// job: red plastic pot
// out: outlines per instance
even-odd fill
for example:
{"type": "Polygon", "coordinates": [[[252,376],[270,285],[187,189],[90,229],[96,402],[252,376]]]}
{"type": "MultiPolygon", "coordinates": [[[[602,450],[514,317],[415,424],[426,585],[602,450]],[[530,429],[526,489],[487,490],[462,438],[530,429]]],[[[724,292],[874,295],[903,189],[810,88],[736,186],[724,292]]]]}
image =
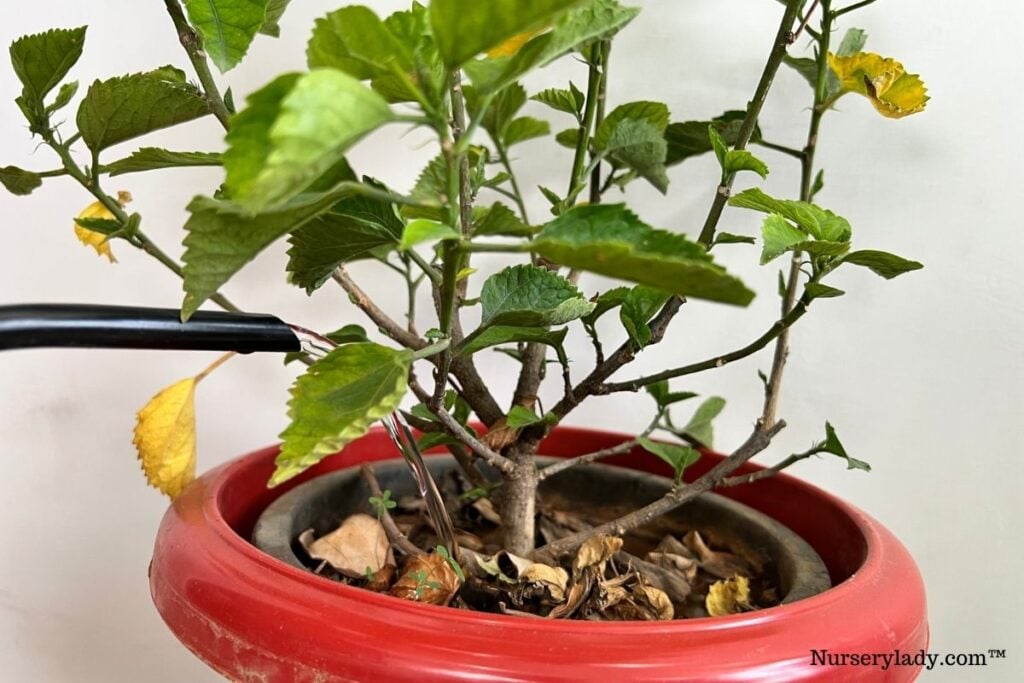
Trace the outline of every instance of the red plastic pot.
{"type": "MultiPolygon", "coordinates": [[[[232,461],[202,476],[171,506],[160,527],[150,573],[152,596],[164,620],[185,646],[218,672],[239,681],[553,681],[670,680],[679,681],[912,680],[920,669],[813,665],[811,650],[835,653],[915,653],[928,646],[924,585],[910,554],[891,533],[863,512],[816,488],[784,475],[725,493],[776,518],[804,537],[823,556],[835,587],[818,596],[776,608],[729,617],[654,623],[603,623],[543,620],[477,613],[415,604],[332,582],[284,564],[260,552],[247,541],[256,517],[271,501],[291,487],[329,470],[392,457],[395,451],[383,432],[377,430],[280,489],[266,489],[277,448],[268,448],[232,461]]],[[[629,438],[623,435],[560,427],[545,442],[542,453],[568,457],[608,447],[629,438]]],[[[640,470],[666,473],[655,458],[635,452],[608,462],[640,470]]],[[[708,455],[688,474],[698,476],[718,460],[708,455]]]]}

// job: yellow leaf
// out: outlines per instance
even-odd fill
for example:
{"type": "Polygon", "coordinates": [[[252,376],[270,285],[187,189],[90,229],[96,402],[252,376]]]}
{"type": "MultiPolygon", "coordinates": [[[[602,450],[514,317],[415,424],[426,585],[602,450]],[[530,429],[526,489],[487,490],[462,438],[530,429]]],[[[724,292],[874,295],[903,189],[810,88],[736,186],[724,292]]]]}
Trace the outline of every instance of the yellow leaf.
{"type": "Polygon", "coordinates": [[[195,477],[196,465],[196,436],[194,396],[196,384],[235,354],[229,353],[221,357],[200,374],[179,381],[161,390],[138,412],[133,441],[149,484],[153,486],[172,499],[176,498],[195,477]]]}
{"type": "Polygon", "coordinates": [[[735,614],[750,608],[749,602],[750,598],[749,581],[747,577],[737,576],[733,578],[718,581],[710,586],[705,602],[706,608],[710,616],[723,616],[731,614],[735,614]]]}
{"type": "Polygon", "coordinates": [[[872,53],[862,52],[847,56],[828,55],[828,61],[840,84],[840,96],[848,92],[858,93],[868,98],[881,114],[889,118],[900,118],[923,111],[929,99],[925,85],[917,74],[908,74],[901,62],[872,53]]]}
{"type": "MultiPolygon", "coordinates": [[[[83,244],[93,247],[99,255],[107,257],[111,263],[117,262],[111,249],[108,235],[85,228],[76,222],[74,226],[75,235],[83,244]]],[[[114,220],[116,218],[111,211],[98,200],[86,207],[77,217],[78,219],[87,218],[114,220]]],[[[118,195],[118,202],[122,207],[133,199],[128,192],[120,191],[118,195]]]]}
{"type": "Polygon", "coordinates": [[[490,58],[510,57],[515,55],[521,49],[524,44],[538,33],[538,31],[527,31],[515,35],[498,45],[487,51],[486,55],[490,58]]]}
{"type": "Polygon", "coordinates": [[[153,486],[173,499],[195,478],[196,462],[196,439],[194,397],[196,378],[190,376],[162,390],[139,411],[133,441],[149,484],[153,486]]]}

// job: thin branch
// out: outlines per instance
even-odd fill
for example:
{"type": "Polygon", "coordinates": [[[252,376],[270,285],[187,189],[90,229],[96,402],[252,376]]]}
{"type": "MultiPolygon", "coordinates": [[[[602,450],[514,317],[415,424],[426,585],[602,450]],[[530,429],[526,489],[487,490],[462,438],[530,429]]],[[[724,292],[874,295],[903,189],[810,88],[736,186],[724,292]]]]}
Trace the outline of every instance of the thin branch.
{"type": "Polygon", "coordinates": [[[821,452],[820,447],[817,446],[802,453],[797,454],[793,454],[771,467],[748,474],[729,477],[725,478],[719,483],[718,487],[730,487],[740,485],[753,483],[773,476],[797,463],[809,458],[821,452]]]}
{"type": "Polygon", "coordinates": [[[806,13],[796,31],[794,32],[790,41],[792,43],[796,41],[799,37],[799,36],[807,26],[814,12],[819,4],[820,0],[814,0],[811,6],[806,13]]]}
{"type": "Polygon", "coordinates": [[[799,160],[804,160],[805,152],[797,149],[763,140],[758,140],[755,144],[793,157],[799,160]]]}
{"type": "Polygon", "coordinates": [[[576,466],[588,464],[606,458],[628,453],[640,444],[640,439],[648,436],[656,429],[664,412],[660,410],[648,427],[635,438],[617,445],[577,457],[565,459],[543,468],[538,474],[538,480],[542,481],[546,478],[576,466]]]}
{"type": "Polygon", "coordinates": [[[210,107],[211,111],[225,129],[229,129],[229,121],[230,113],[213,77],[206,54],[203,48],[201,38],[189,24],[178,0],[164,0],[165,6],[173,22],[178,34],[179,41],[186,52],[199,80],[210,107]]]}
{"type": "Polygon", "coordinates": [[[605,394],[626,391],[636,391],[653,383],[717,368],[749,356],[762,349],[796,323],[807,311],[810,299],[803,299],[791,309],[785,317],[778,320],[763,334],[759,338],[747,345],[732,352],[720,355],[695,363],[627,381],[615,383],[606,383],[597,388],[595,393],[605,394]]]}
{"type": "Polygon", "coordinates": [[[427,405],[445,428],[449,434],[463,443],[486,462],[505,474],[511,473],[514,468],[513,463],[484,444],[466,428],[458,422],[442,408],[435,410],[430,407],[431,394],[426,391],[419,383],[414,374],[410,374],[409,386],[420,401],[427,405]]]}
{"type": "Polygon", "coordinates": [[[837,19],[847,13],[857,10],[874,3],[876,0],[861,0],[861,1],[840,9],[832,13],[833,18],[837,19]]]}
{"type": "Polygon", "coordinates": [[[331,277],[338,283],[349,296],[353,303],[380,329],[389,337],[406,348],[418,350],[427,347],[427,342],[410,332],[389,316],[372,301],[369,297],[351,278],[344,267],[338,267],[331,277]]]}
{"type": "Polygon", "coordinates": [[[535,561],[554,562],[561,556],[574,550],[591,537],[600,534],[622,535],[680,507],[702,494],[715,488],[723,479],[770,445],[771,440],[786,425],[782,420],[767,429],[758,424],[744,444],[706,473],[692,483],[674,487],[661,498],[641,508],[599,526],[564,537],[535,551],[534,556],[535,561]]]}
{"type": "MultiPolygon", "coordinates": [[[[377,511],[382,526],[392,544],[408,556],[415,556],[427,554],[412,543],[398,527],[390,513],[383,505],[377,511]]],[[[372,465],[368,464],[363,464],[360,469],[360,474],[370,490],[371,495],[376,498],[383,499],[383,493],[374,472],[372,465]]]]}
{"type": "MultiPolygon", "coordinates": [[[[740,150],[745,149],[755,129],[757,121],[774,79],[790,44],[791,29],[797,17],[799,7],[801,3],[796,0],[790,0],[786,7],[770,54],[738,134],[735,149],[740,150]]],[[[730,194],[735,174],[729,174],[719,187],[698,240],[705,245],[709,245],[713,242],[717,226],[730,194]]]]}

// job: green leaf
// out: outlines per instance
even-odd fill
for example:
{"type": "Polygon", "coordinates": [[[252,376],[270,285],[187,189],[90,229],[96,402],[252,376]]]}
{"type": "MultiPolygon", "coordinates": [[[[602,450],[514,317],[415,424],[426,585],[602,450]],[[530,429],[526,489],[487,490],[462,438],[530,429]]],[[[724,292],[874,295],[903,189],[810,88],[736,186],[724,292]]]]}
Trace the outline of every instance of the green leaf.
{"type": "Polygon", "coordinates": [[[763,178],[767,177],[769,170],[765,163],[746,150],[730,150],[722,137],[713,125],[709,125],[708,131],[710,140],[723,173],[723,179],[740,171],[748,170],[756,173],[763,178]]]}
{"type": "Polygon", "coordinates": [[[663,193],[667,191],[668,181],[665,165],[668,146],[664,136],[669,120],[668,107],[661,102],[638,101],[619,106],[608,115],[596,131],[594,142],[596,148],[608,154],[613,162],[634,170],[663,193]]]}
{"type": "Polygon", "coordinates": [[[43,111],[43,100],[50,91],[60,83],[81,56],[85,41],[87,26],[73,29],[53,29],[42,33],[23,36],[14,41],[10,47],[10,56],[15,73],[23,85],[22,98],[32,111],[39,112],[43,111]]]}
{"type": "MultiPolygon", "coordinates": [[[[512,83],[493,97],[489,107],[483,114],[481,125],[491,136],[495,141],[503,141],[506,135],[506,130],[527,101],[527,95],[525,89],[518,83],[512,83]]],[[[473,118],[480,117],[483,104],[483,99],[477,88],[470,86],[465,86],[464,90],[468,111],[473,118]]]]}
{"type": "Polygon", "coordinates": [[[640,11],[636,8],[625,8],[615,0],[583,0],[555,21],[552,30],[532,38],[512,56],[472,61],[465,64],[464,69],[476,85],[484,92],[497,92],[519,79],[532,69],[544,66],[574,50],[582,50],[595,40],[608,39],[630,22],[640,11]]]}
{"type": "Polygon", "coordinates": [[[371,9],[364,6],[355,5],[341,8],[316,21],[313,33],[307,47],[307,59],[310,69],[329,67],[339,69],[360,80],[364,80],[389,76],[396,70],[405,74],[416,70],[411,50],[396,37],[371,9]]]}
{"type": "Polygon", "coordinates": [[[362,326],[354,324],[350,324],[344,326],[333,332],[323,335],[336,344],[340,345],[352,343],[367,342],[368,338],[365,330],[362,326]]]}
{"type": "Polygon", "coordinates": [[[820,283],[812,282],[805,285],[805,291],[812,300],[820,298],[832,298],[845,295],[845,291],[820,283]]]}
{"type": "Polygon", "coordinates": [[[844,36],[836,53],[839,57],[846,56],[850,56],[862,51],[866,44],[868,36],[864,30],[857,28],[849,28],[844,36]]]}
{"type": "Polygon", "coordinates": [[[327,281],[339,266],[354,261],[373,257],[383,247],[393,247],[398,243],[395,235],[380,228],[357,220],[343,210],[337,211],[333,209],[310,220],[294,231],[289,239],[288,268],[290,282],[304,288],[309,295],[327,281]]]}
{"type": "Polygon", "coordinates": [[[184,280],[185,299],[182,305],[182,319],[187,320],[202,304],[247,263],[272,242],[326,211],[345,196],[346,192],[325,192],[300,196],[274,211],[253,215],[244,207],[232,202],[199,196],[193,199],[188,206],[191,216],[185,225],[184,280]]]}
{"type": "Polygon", "coordinates": [[[662,380],[645,386],[647,392],[652,396],[657,403],[659,407],[666,407],[675,403],[691,399],[699,395],[693,392],[671,392],[669,388],[669,384],[668,380],[662,380]]]}
{"type": "Polygon", "coordinates": [[[297,475],[366,433],[374,422],[394,411],[405,393],[412,354],[371,343],[355,343],[342,346],[315,363],[293,385],[289,410],[290,424],[281,435],[283,441],[270,484],[276,486],[297,475]]]}
{"type": "Polygon", "coordinates": [[[475,224],[474,234],[482,236],[495,235],[517,237],[530,237],[533,233],[533,229],[524,223],[519,218],[508,206],[495,202],[475,224]]]}
{"type": "Polygon", "coordinates": [[[95,153],[113,145],[161,129],[201,117],[209,113],[208,103],[200,91],[186,80],[184,72],[173,67],[167,66],[149,72],[133,74],[102,81],[95,81],[90,87],[77,112],[77,125],[87,146],[95,153]]]}
{"type": "Polygon", "coordinates": [[[551,88],[540,92],[529,98],[532,100],[540,102],[557,111],[568,113],[578,118],[581,116],[582,108],[585,103],[585,95],[582,100],[578,99],[574,91],[567,89],[561,89],[551,88]]]}
{"type": "Polygon", "coordinates": [[[582,320],[585,325],[593,326],[600,317],[609,311],[621,306],[633,288],[625,287],[616,287],[601,294],[591,299],[595,304],[594,310],[583,318],[582,320]]]}
{"type": "Polygon", "coordinates": [[[7,166],[0,169],[0,183],[10,192],[15,195],[28,195],[42,184],[42,178],[36,173],[13,166],[7,166]]]}
{"type": "Polygon", "coordinates": [[[709,448],[713,446],[713,421],[725,407],[726,401],[720,397],[710,397],[699,406],[690,420],[681,432],[690,437],[702,445],[709,448]]]}
{"type": "Polygon", "coordinates": [[[536,414],[534,411],[518,405],[512,407],[507,416],[506,422],[506,426],[512,429],[516,429],[544,422],[545,418],[536,414]]]}
{"type": "MultiPolygon", "coordinates": [[[[708,128],[713,126],[726,145],[733,146],[737,144],[742,123],[745,117],[745,111],[728,111],[710,121],[694,121],[670,124],[664,132],[668,147],[666,166],[673,166],[691,157],[709,152],[713,149],[708,133],[708,128]]],[[[755,126],[750,142],[757,142],[762,138],[759,127],[755,126]]]]}
{"type": "Polygon", "coordinates": [[[233,199],[255,211],[278,205],[308,188],[316,179],[343,160],[344,152],[366,135],[393,118],[388,104],[378,95],[350,76],[335,69],[319,69],[300,76],[290,74],[280,77],[252,95],[247,108],[235,117],[234,124],[227,137],[228,148],[224,155],[228,186],[233,199]]]}
{"type": "Polygon", "coordinates": [[[756,244],[756,238],[724,232],[720,232],[716,234],[713,244],[735,244],[739,243],[746,244],[756,244]]]}
{"type": "Polygon", "coordinates": [[[794,226],[778,214],[770,214],[764,220],[762,227],[763,249],[761,259],[761,265],[766,264],[786,252],[807,241],[808,236],[805,232],[794,226]]]}
{"type": "Polygon", "coordinates": [[[547,121],[543,121],[532,117],[521,117],[511,121],[505,129],[503,142],[506,147],[511,147],[522,142],[550,134],[550,125],[547,121]]]}
{"type": "Polygon", "coordinates": [[[68,105],[77,93],[79,88],[79,81],[74,81],[61,85],[57,95],[52,103],[45,108],[46,115],[50,115],[68,105]]]}
{"type": "Polygon", "coordinates": [[[563,200],[559,195],[549,188],[540,185],[538,188],[543,196],[551,203],[554,208],[561,204],[563,200]]]}
{"type": "Polygon", "coordinates": [[[444,62],[450,68],[456,68],[475,56],[500,44],[518,34],[550,25],[559,14],[578,2],[578,0],[489,0],[483,3],[472,0],[432,0],[429,8],[431,24],[434,36],[444,62]]]}
{"type": "Polygon", "coordinates": [[[643,223],[623,205],[586,205],[573,208],[546,225],[530,245],[531,250],[549,260],[564,265],[642,284],[675,294],[741,305],[749,304],[755,294],[715,263],[700,245],[676,234],[654,229],[643,223]]]}
{"type": "Polygon", "coordinates": [[[852,231],[847,220],[829,211],[810,203],[792,200],[780,200],[766,194],[758,188],[752,188],[732,197],[728,203],[732,206],[746,208],[770,214],[778,214],[794,223],[818,240],[845,242],[849,241],[852,231]]]}
{"type": "Polygon", "coordinates": [[[575,149],[578,144],[580,134],[578,128],[571,128],[560,131],[555,137],[556,142],[562,146],[571,149],[575,149]]]}
{"type": "Polygon", "coordinates": [[[279,23],[291,0],[269,0],[266,4],[266,17],[264,22],[259,31],[261,34],[270,36],[276,38],[280,36],[280,28],[279,23]]]}
{"type": "Polygon", "coordinates": [[[416,219],[406,225],[398,249],[402,251],[407,251],[415,246],[424,242],[432,242],[454,240],[459,240],[462,236],[460,232],[451,226],[438,222],[425,219],[416,219]]]}
{"type": "Polygon", "coordinates": [[[202,39],[202,46],[219,70],[223,73],[233,68],[242,60],[255,36],[266,24],[268,17],[268,0],[183,0],[189,22],[197,31],[202,39]]]}
{"type": "Polygon", "coordinates": [[[886,252],[871,250],[862,250],[848,254],[843,258],[843,262],[866,267],[886,279],[892,279],[904,273],[922,269],[923,264],[886,252]]]}
{"type": "Polygon", "coordinates": [[[630,339],[640,348],[644,347],[651,341],[651,331],[649,325],[651,319],[669,299],[670,295],[662,291],[643,286],[638,286],[631,289],[622,302],[620,312],[620,319],[630,339]]]}
{"type": "Polygon", "coordinates": [[[701,456],[700,452],[691,447],[654,441],[642,436],[638,441],[644,449],[668,463],[674,470],[676,483],[681,482],[683,474],[687,468],[698,461],[701,456]]]}
{"type": "Polygon", "coordinates": [[[214,166],[221,166],[221,157],[220,153],[200,152],[180,152],[152,147],[143,147],[133,153],[128,157],[105,165],[103,170],[111,176],[160,169],[178,167],[214,166]]]}
{"type": "Polygon", "coordinates": [[[121,223],[117,219],[89,217],[84,218],[80,217],[75,217],[75,223],[91,231],[100,233],[109,236],[121,231],[123,227],[121,223]]]}
{"type": "Polygon", "coordinates": [[[494,325],[536,327],[559,325],[584,316],[593,310],[594,305],[584,299],[576,287],[563,277],[546,269],[527,264],[506,268],[487,279],[482,288],[480,297],[482,310],[481,327],[488,327],[494,325]]]}
{"type": "Polygon", "coordinates": [[[871,471],[871,466],[867,463],[849,456],[839,439],[833,427],[830,423],[826,422],[826,440],[819,447],[821,451],[839,456],[847,461],[847,469],[856,469],[864,471],[871,471]]]}
{"type": "Polygon", "coordinates": [[[479,329],[467,337],[456,348],[454,353],[458,356],[468,356],[486,348],[511,343],[540,343],[560,349],[568,330],[564,328],[552,330],[540,327],[519,327],[498,325],[479,329]]]}
{"type": "Polygon", "coordinates": [[[812,200],[824,187],[825,183],[824,172],[824,168],[818,171],[813,182],[811,190],[811,196],[812,200]]]}
{"type": "Polygon", "coordinates": [[[786,54],[783,58],[783,63],[790,67],[806,80],[813,89],[816,86],[818,77],[818,65],[815,59],[804,57],[794,57],[786,54]]]}

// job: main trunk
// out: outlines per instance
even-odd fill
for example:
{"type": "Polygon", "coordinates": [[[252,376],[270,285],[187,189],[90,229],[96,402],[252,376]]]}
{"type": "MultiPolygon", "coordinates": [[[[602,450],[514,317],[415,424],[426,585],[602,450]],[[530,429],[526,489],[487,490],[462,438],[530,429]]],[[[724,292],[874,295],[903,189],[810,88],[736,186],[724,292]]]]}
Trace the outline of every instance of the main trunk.
{"type": "Polygon", "coordinates": [[[520,451],[514,447],[508,456],[515,464],[515,470],[505,477],[501,490],[501,510],[504,547],[511,553],[522,556],[527,556],[534,550],[535,536],[536,498],[538,482],[537,472],[532,453],[520,451]]]}

